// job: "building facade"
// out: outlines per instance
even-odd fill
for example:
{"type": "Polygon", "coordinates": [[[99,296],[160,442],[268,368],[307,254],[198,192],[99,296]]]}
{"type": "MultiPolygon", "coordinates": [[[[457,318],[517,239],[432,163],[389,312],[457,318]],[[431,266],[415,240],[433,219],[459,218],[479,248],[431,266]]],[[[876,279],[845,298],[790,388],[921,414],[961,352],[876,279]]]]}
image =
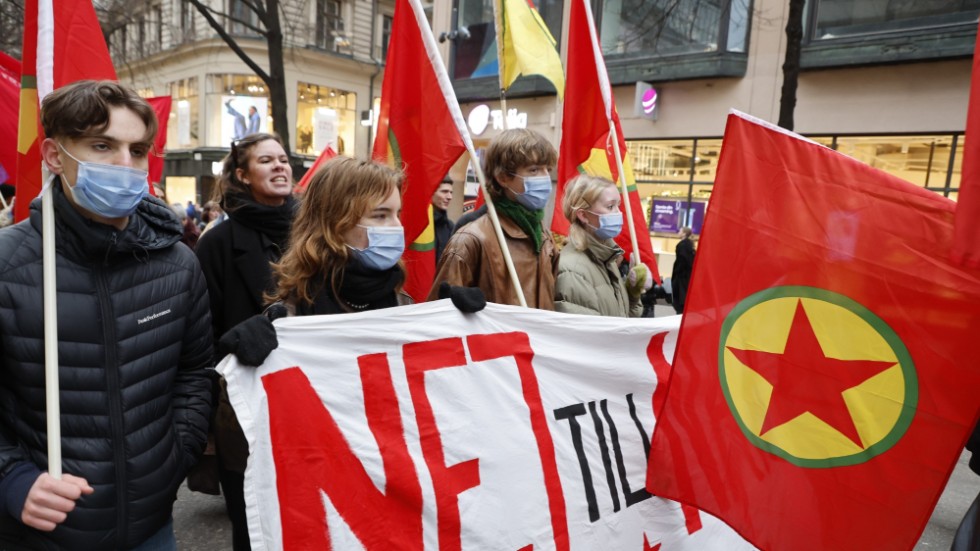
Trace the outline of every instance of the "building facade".
{"type": "MultiPolygon", "coordinates": [[[[659,208],[675,211],[674,221],[653,231],[655,249],[673,251],[672,226],[691,225],[697,230],[712,188],[727,114],[732,108],[775,123],[779,115],[789,0],[592,0],[592,8],[638,186],[650,214],[659,208]]],[[[955,200],[958,192],[969,82],[980,0],[807,0],[794,130],[876,167],[955,200]]],[[[148,95],[172,94],[175,105],[168,130],[167,195],[194,193],[197,199],[206,198],[213,175],[212,164],[226,154],[236,121],[226,102],[239,111],[253,104],[268,121],[268,95],[261,82],[212,30],[186,0],[158,0],[141,18],[109,36],[121,75],[148,95]]],[[[290,127],[295,151],[312,160],[327,143],[343,154],[369,155],[394,0],[283,0],[290,127]]],[[[458,98],[478,149],[507,126],[527,126],[560,141],[561,106],[551,84],[538,77],[521,77],[507,93],[507,114],[502,113],[497,81],[492,0],[437,0],[426,7],[458,98]]],[[[251,21],[242,0],[213,0],[215,9],[228,13],[227,28],[251,55],[264,62],[264,41],[249,37],[251,21]]],[[[540,14],[558,40],[564,60],[570,0],[536,0],[540,14]]],[[[451,173],[467,196],[475,190],[463,159],[451,173]]],[[[460,212],[462,192],[450,211],[460,212]]]]}

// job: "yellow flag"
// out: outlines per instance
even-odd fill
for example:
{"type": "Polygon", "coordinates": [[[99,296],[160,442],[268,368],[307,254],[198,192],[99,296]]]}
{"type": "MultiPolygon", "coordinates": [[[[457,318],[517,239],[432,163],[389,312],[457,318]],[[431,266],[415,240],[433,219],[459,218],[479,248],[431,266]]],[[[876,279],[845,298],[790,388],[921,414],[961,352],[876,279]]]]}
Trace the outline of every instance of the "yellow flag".
{"type": "Polygon", "coordinates": [[[498,55],[501,88],[506,91],[520,75],[538,75],[550,81],[555,87],[560,98],[564,96],[564,75],[555,40],[531,0],[495,0],[495,22],[497,31],[498,55]]]}

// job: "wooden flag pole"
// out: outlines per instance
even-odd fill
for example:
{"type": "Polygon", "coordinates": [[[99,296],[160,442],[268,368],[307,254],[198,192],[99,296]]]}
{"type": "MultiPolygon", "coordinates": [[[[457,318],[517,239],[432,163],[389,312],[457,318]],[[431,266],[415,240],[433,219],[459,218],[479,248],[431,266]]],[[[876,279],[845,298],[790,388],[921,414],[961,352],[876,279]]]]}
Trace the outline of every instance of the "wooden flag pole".
{"type": "Polygon", "coordinates": [[[631,207],[631,202],[623,164],[621,152],[618,141],[618,137],[613,119],[608,119],[610,131],[609,135],[612,140],[619,178],[619,182],[623,199],[630,236],[633,253],[630,260],[631,265],[636,265],[639,261],[640,248],[639,250],[637,235],[631,207]]]}
{"type": "Polygon", "coordinates": [[[517,294],[520,306],[524,307],[528,307],[523,291],[522,286],[516,272],[511,255],[501,228],[497,212],[487,188],[486,177],[479,163],[474,161],[478,159],[472,146],[472,142],[468,142],[467,147],[471,162],[474,164],[476,174],[482,190],[490,219],[497,239],[502,251],[506,267],[511,279],[517,294]]]}
{"type": "Polygon", "coordinates": [[[48,464],[48,474],[57,479],[61,479],[62,472],[59,375],[56,280],[55,230],[53,199],[53,174],[45,187],[42,198],[42,264],[44,324],[45,376],[48,464]]]}

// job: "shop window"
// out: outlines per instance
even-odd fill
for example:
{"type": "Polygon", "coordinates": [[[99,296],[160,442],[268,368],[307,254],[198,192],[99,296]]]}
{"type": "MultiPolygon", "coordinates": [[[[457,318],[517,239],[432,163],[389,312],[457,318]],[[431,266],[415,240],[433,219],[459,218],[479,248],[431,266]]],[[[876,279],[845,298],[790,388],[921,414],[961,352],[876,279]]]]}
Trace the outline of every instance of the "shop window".
{"type": "Polygon", "coordinates": [[[393,15],[386,14],[381,17],[381,34],[380,32],[381,40],[381,60],[384,61],[386,60],[393,24],[393,15]]]}
{"type": "Polygon", "coordinates": [[[325,86],[300,82],[297,88],[297,101],[296,152],[317,157],[328,147],[340,154],[352,155],[354,151],[355,131],[359,121],[357,110],[357,99],[355,93],[325,86]]]}
{"type": "Polygon", "coordinates": [[[179,23],[180,33],[179,42],[193,41],[195,32],[195,8],[188,2],[181,1],[183,2],[179,2],[180,19],[179,23]]]}
{"type": "Polygon", "coordinates": [[[251,8],[246,0],[229,0],[229,6],[228,10],[229,18],[229,30],[230,34],[240,36],[260,36],[256,29],[259,25],[258,14],[251,8]]]}
{"type": "Polygon", "coordinates": [[[807,3],[805,33],[801,62],[802,68],[815,68],[970,56],[974,48],[978,15],[980,11],[980,0],[812,0],[807,3]]]}
{"type": "Polygon", "coordinates": [[[316,45],[321,48],[351,56],[352,52],[350,39],[345,32],[344,4],[342,0],[316,0],[316,45]]]}
{"type": "Polygon", "coordinates": [[[168,150],[191,149],[200,145],[199,134],[199,117],[200,109],[199,102],[198,81],[196,77],[170,82],[169,88],[173,103],[168,123],[167,134],[167,146],[168,150]]]}
{"type": "Polygon", "coordinates": [[[223,74],[208,76],[207,103],[206,111],[209,115],[206,141],[208,146],[229,147],[232,141],[252,132],[271,132],[273,128],[268,92],[263,81],[254,75],[223,74]]]}
{"type": "Polygon", "coordinates": [[[945,188],[947,176],[950,170],[950,160],[954,137],[950,135],[920,135],[918,136],[850,136],[837,138],[837,150],[864,163],[919,186],[941,190],[945,188]]]}
{"type": "MultiPolygon", "coordinates": [[[[457,4],[456,33],[449,37],[454,41],[452,74],[454,79],[468,79],[484,77],[498,78],[498,68],[496,34],[494,23],[493,0],[458,0],[457,4]]],[[[561,35],[563,1],[559,0],[534,0],[533,3],[553,36],[558,39],[561,35]]]]}
{"type": "Polygon", "coordinates": [[[904,32],[917,29],[938,28],[967,23],[975,25],[980,7],[980,0],[831,0],[816,0],[809,2],[813,15],[812,40],[824,40],[891,32],[904,32]]]}

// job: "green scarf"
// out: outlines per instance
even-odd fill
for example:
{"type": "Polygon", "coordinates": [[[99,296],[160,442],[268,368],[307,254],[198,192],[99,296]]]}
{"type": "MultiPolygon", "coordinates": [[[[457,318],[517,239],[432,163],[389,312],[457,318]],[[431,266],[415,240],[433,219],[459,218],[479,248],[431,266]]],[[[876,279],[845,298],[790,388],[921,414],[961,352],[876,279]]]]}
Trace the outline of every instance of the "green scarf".
{"type": "Polygon", "coordinates": [[[544,214],[543,210],[531,211],[522,205],[504,198],[499,198],[494,200],[494,205],[499,211],[517,224],[525,233],[531,237],[534,242],[536,253],[540,253],[543,240],[543,233],[542,222],[544,214]]]}

